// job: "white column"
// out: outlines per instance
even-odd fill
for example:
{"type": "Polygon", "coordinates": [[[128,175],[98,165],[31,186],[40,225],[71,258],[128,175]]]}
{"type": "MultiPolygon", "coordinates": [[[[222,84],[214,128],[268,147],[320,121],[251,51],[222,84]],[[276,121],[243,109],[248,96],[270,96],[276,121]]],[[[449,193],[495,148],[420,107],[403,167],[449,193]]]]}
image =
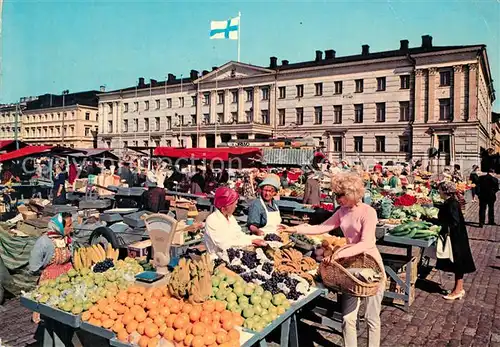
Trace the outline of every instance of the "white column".
{"type": "Polygon", "coordinates": [[[186,149],[187,148],[191,148],[193,147],[192,138],[191,136],[186,136],[184,139],[186,149]]]}
{"type": "Polygon", "coordinates": [[[253,90],[253,121],[256,122],[261,123],[262,119],[261,117],[260,106],[260,101],[261,95],[259,86],[255,86],[253,90]]]}
{"type": "Polygon", "coordinates": [[[224,89],[224,103],[223,107],[224,119],[225,122],[228,122],[232,120],[231,118],[230,105],[231,102],[230,97],[230,92],[227,88],[225,91],[224,89]]]}
{"type": "Polygon", "coordinates": [[[201,148],[206,148],[206,138],[205,134],[200,134],[199,138],[199,142],[198,147],[201,148]]]}
{"type": "Polygon", "coordinates": [[[248,134],[248,139],[250,140],[254,140],[255,138],[255,134],[248,134]]]}
{"type": "Polygon", "coordinates": [[[244,109],[244,104],[245,106],[244,99],[244,90],[243,88],[239,88],[238,91],[238,122],[246,122],[245,114],[244,109]]]}
{"type": "Polygon", "coordinates": [[[210,110],[209,108],[210,116],[210,120],[211,124],[214,124],[217,120],[216,104],[217,100],[217,93],[216,91],[212,91],[211,93],[210,91],[209,104],[210,110]]]}
{"type": "Polygon", "coordinates": [[[237,134],[233,134],[235,133],[231,134],[231,140],[237,140],[237,134]]]}

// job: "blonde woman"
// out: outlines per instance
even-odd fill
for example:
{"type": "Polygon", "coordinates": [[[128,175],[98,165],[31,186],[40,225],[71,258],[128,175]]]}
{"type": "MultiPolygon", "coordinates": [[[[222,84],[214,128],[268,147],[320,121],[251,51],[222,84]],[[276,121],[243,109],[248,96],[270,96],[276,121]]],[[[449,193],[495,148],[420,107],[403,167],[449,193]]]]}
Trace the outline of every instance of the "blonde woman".
{"type": "MultiPolygon", "coordinates": [[[[326,233],[338,227],[342,229],[348,243],[336,254],[336,258],[342,258],[349,257],[364,253],[371,255],[378,263],[381,269],[384,269],[381,256],[376,246],[376,239],[375,235],[377,220],[376,211],[370,206],[361,202],[365,191],[362,178],[355,173],[342,173],[335,176],[332,180],[332,190],[335,194],[337,202],[341,207],[334,215],[322,224],[317,226],[303,225],[286,229],[286,231],[312,235],[326,233]]],[[[348,347],[357,347],[357,333],[356,329],[357,317],[360,305],[360,298],[343,294],[341,301],[342,308],[344,345],[348,347]]],[[[370,347],[378,347],[380,343],[380,318],[381,304],[385,287],[385,272],[383,273],[384,280],[380,284],[380,289],[376,295],[366,298],[366,309],[365,316],[369,329],[368,339],[370,347]]]]}

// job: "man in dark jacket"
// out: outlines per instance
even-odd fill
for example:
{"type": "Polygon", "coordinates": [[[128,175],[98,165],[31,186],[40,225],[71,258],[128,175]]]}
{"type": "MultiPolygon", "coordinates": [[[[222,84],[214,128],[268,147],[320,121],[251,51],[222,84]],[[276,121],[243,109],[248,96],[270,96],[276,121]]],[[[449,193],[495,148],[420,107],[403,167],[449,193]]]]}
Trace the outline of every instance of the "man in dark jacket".
{"type": "Polygon", "coordinates": [[[134,185],[134,176],[130,169],[130,165],[128,162],[124,162],[120,172],[120,179],[126,183],[127,183],[129,187],[133,187],[134,185]]]}
{"type": "Polygon", "coordinates": [[[488,219],[489,225],[495,225],[494,211],[496,198],[496,194],[499,189],[499,182],[497,178],[490,174],[494,172],[494,168],[489,168],[488,173],[485,175],[479,177],[478,182],[478,186],[479,190],[478,194],[479,202],[479,223],[481,228],[485,224],[486,207],[488,207],[488,219]]]}

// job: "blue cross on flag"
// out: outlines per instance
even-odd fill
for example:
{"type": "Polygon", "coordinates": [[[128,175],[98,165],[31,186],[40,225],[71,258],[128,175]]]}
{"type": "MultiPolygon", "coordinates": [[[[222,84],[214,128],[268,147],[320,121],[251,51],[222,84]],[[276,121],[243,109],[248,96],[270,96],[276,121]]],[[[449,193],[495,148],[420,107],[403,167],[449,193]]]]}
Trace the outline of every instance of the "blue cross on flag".
{"type": "Polygon", "coordinates": [[[240,16],[235,18],[229,19],[226,21],[211,21],[210,39],[221,39],[238,40],[238,33],[240,22],[240,16]]]}

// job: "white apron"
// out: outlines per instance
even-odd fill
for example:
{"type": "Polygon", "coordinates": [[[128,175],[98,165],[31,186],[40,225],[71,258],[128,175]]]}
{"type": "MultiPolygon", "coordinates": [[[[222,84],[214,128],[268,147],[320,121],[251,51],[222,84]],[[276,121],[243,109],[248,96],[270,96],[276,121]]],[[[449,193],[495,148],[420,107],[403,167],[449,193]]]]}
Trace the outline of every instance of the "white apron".
{"type": "Polygon", "coordinates": [[[264,236],[270,233],[277,233],[278,226],[280,225],[282,221],[279,210],[276,204],[274,204],[274,207],[278,210],[274,212],[269,212],[266,205],[262,199],[261,197],[260,199],[259,199],[266,213],[267,220],[267,224],[263,227],[259,228],[264,232],[264,236]]]}

